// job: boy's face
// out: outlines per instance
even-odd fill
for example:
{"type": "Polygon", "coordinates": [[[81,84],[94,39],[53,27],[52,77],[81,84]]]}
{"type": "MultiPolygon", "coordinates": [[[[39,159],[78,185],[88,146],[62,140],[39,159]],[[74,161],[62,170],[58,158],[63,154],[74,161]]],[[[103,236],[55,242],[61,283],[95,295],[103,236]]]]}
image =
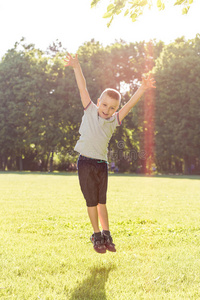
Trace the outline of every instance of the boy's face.
{"type": "Polygon", "coordinates": [[[101,118],[108,119],[116,112],[119,107],[119,100],[114,99],[105,94],[101,99],[98,99],[98,104],[97,102],[98,109],[98,113],[101,118]]]}

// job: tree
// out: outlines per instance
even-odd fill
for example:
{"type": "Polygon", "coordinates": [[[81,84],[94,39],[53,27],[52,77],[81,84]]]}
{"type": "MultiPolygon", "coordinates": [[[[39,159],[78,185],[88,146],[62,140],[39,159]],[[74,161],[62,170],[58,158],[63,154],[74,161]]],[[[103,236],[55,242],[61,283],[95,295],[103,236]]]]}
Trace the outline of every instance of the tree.
{"type": "Polygon", "coordinates": [[[16,168],[23,169],[23,162],[25,162],[26,167],[30,168],[36,155],[46,155],[46,151],[49,151],[46,146],[46,141],[50,147],[56,143],[60,136],[58,130],[57,122],[51,122],[56,118],[53,118],[55,103],[50,101],[52,97],[52,77],[50,76],[51,64],[48,57],[45,57],[43,52],[34,48],[34,45],[26,45],[23,38],[20,43],[16,43],[13,49],[9,50],[4,57],[0,65],[0,86],[1,94],[0,103],[1,101],[0,110],[1,119],[0,128],[0,139],[1,153],[4,169],[8,161],[14,161],[16,156],[18,158],[16,168]]]}
{"type": "Polygon", "coordinates": [[[198,34],[195,39],[187,41],[183,38],[178,39],[173,43],[167,46],[163,51],[160,57],[157,61],[155,72],[157,85],[156,94],[156,151],[157,165],[161,171],[166,170],[169,172],[177,171],[177,167],[181,171],[181,163],[184,163],[184,173],[189,174],[191,165],[197,166],[199,164],[200,150],[200,114],[199,110],[200,100],[200,60],[199,53],[200,37],[198,34]]]}
{"type": "MultiPolygon", "coordinates": [[[[166,46],[161,42],[153,41],[127,44],[122,40],[104,48],[99,42],[92,40],[79,48],[78,52],[79,58],[86,80],[91,99],[95,102],[105,88],[109,87],[117,89],[122,93],[122,105],[127,102],[138,87],[144,73],[148,73],[156,63],[154,70],[157,82],[155,95],[150,92],[145,95],[123,121],[122,126],[118,127],[111,140],[109,147],[111,160],[115,160],[121,171],[129,171],[136,172],[141,165],[143,172],[150,172],[155,161],[159,172],[182,172],[183,164],[186,173],[191,171],[191,164],[198,172],[200,164],[200,139],[200,128],[199,99],[200,91],[200,62],[199,58],[200,48],[200,38],[198,34],[195,39],[187,41],[183,38],[179,38],[173,43],[166,46]]],[[[69,68],[64,68],[64,58],[66,53],[60,42],[56,42],[48,50],[48,54],[36,49],[33,44],[26,45],[23,40],[6,53],[0,64],[0,168],[23,169],[36,170],[38,161],[42,161],[44,170],[53,170],[53,160],[55,156],[60,162],[59,169],[66,170],[68,161],[75,162],[77,157],[73,150],[79,134],[79,128],[83,111],[73,70],[69,68]]]]}
{"type": "MultiPolygon", "coordinates": [[[[145,7],[151,8],[152,4],[152,1],[144,0],[112,0],[108,2],[112,2],[107,6],[107,12],[102,16],[105,18],[110,18],[110,19],[107,25],[109,27],[113,20],[113,18],[123,12],[125,16],[129,16],[134,23],[137,20],[140,15],[142,15],[145,7]]],[[[193,0],[174,0],[174,5],[180,5],[182,8],[182,14],[187,14],[191,5],[193,2],[193,0]]],[[[165,2],[168,0],[157,0],[156,4],[159,10],[161,10],[165,9],[165,2]]],[[[96,6],[102,0],[94,0],[90,3],[92,8],[96,6]]]]}
{"type": "MultiPolygon", "coordinates": [[[[146,166],[153,151],[152,145],[153,139],[145,139],[145,134],[148,133],[148,137],[153,135],[151,125],[151,119],[152,115],[148,113],[153,111],[152,107],[153,103],[146,98],[139,102],[123,121],[122,126],[116,131],[111,140],[110,147],[114,150],[114,154],[119,157],[121,168],[119,169],[128,170],[134,172],[137,170],[139,165],[143,165],[143,170],[145,173],[146,166]],[[146,158],[142,153],[146,152],[146,158]],[[147,104],[151,103],[151,105],[144,105],[145,102],[147,104]]],[[[127,44],[122,42],[116,43],[110,47],[112,62],[113,73],[116,77],[114,82],[118,82],[118,85],[123,96],[122,99],[122,105],[129,100],[131,96],[136,90],[140,84],[143,75],[149,72],[153,68],[155,60],[159,55],[163,47],[163,43],[161,42],[152,41],[148,43],[143,42],[127,44]]]]}
{"type": "MultiPolygon", "coordinates": [[[[27,143],[29,139],[29,132],[31,119],[30,118],[30,114],[32,107],[34,84],[35,84],[34,79],[32,76],[32,69],[33,65],[31,62],[31,58],[28,53],[33,51],[33,45],[24,46],[24,50],[16,51],[20,43],[16,43],[14,48],[8,51],[4,57],[0,65],[0,91],[1,89],[0,108],[1,121],[0,126],[0,142],[1,154],[3,162],[3,168],[5,168],[9,157],[11,160],[15,157],[19,158],[18,164],[20,169],[22,169],[22,159],[25,153],[28,149],[30,145],[30,141],[27,143]]],[[[23,40],[22,38],[20,47],[22,46],[23,40]]]]}

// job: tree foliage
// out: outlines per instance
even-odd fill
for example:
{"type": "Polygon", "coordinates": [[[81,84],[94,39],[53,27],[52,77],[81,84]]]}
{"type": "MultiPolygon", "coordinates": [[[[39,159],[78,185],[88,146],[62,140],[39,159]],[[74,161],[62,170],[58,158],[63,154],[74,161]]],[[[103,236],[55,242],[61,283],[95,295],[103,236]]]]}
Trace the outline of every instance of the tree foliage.
{"type": "Polygon", "coordinates": [[[184,162],[185,173],[191,172],[190,167],[196,164],[196,160],[200,155],[200,114],[199,110],[200,98],[200,67],[199,44],[199,35],[193,40],[187,41],[183,38],[177,39],[174,43],[169,45],[165,48],[157,62],[155,71],[157,84],[156,99],[156,134],[157,162],[163,170],[167,168],[171,172],[177,166],[184,162]]]}
{"type": "MultiPolygon", "coordinates": [[[[168,0],[160,0],[154,1],[155,3],[153,4],[153,1],[143,0],[111,0],[109,5],[107,7],[107,11],[104,13],[103,18],[109,18],[109,21],[107,25],[109,27],[113,20],[115,16],[124,13],[124,16],[129,16],[134,23],[137,20],[140,15],[142,15],[145,7],[151,8],[156,3],[157,8],[160,10],[164,10],[165,8],[165,2],[168,0]]],[[[182,14],[187,14],[193,2],[193,0],[174,0],[174,6],[179,5],[182,7],[182,14]]],[[[96,6],[102,0],[94,0],[90,3],[92,8],[96,6]]]]}
{"type": "MultiPolygon", "coordinates": [[[[127,117],[123,120],[123,124],[116,131],[111,140],[109,147],[110,162],[114,160],[120,171],[143,172],[149,172],[154,164],[159,172],[190,172],[193,165],[193,172],[200,172],[199,148],[200,122],[199,108],[200,100],[200,56],[200,38],[198,34],[195,39],[187,41],[183,38],[178,39],[172,44],[165,46],[162,42],[152,41],[147,43],[143,42],[127,44],[123,41],[119,41],[109,46],[104,47],[94,40],[87,42],[78,49],[79,59],[84,73],[91,98],[95,103],[104,89],[108,87],[118,89],[122,95],[122,105],[129,100],[140,84],[142,75],[149,72],[152,68],[157,82],[157,88],[155,93],[148,92],[127,117]]],[[[79,128],[83,112],[73,70],[64,66],[64,58],[67,52],[57,40],[44,52],[37,50],[33,44],[27,45],[23,39],[7,52],[0,63],[0,169],[6,169],[53,170],[53,165],[60,170],[66,170],[70,163],[75,163],[77,156],[73,149],[79,135],[79,128]]]]}

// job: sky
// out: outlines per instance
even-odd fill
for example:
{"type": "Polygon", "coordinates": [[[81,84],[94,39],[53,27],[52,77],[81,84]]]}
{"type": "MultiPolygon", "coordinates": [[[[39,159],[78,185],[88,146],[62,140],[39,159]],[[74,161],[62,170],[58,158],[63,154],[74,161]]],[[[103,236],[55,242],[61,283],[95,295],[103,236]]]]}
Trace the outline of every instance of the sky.
{"type": "Polygon", "coordinates": [[[50,44],[58,39],[69,52],[75,53],[80,46],[93,38],[105,46],[113,43],[117,40],[122,39],[128,43],[132,42],[147,41],[151,39],[161,40],[167,44],[174,41],[178,37],[184,36],[188,39],[193,39],[200,30],[200,20],[199,16],[200,8],[200,0],[194,0],[194,1],[187,15],[182,15],[180,6],[171,7],[175,0],[169,0],[165,1],[170,5],[163,11],[159,12],[156,7],[150,10],[146,9],[143,15],[136,22],[132,22],[130,18],[126,17],[122,14],[116,17],[110,27],[111,28],[107,28],[108,19],[102,17],[110,0],[103,0],[98,4],[96,8],[90,9],[91,0],[16,0],[0,0],[0,58],[10,49],[14,46],[15,42],[20,41],[21,37],[25,37],[27,43],[34,43],[35,47],[45,51],[50,44]]]}

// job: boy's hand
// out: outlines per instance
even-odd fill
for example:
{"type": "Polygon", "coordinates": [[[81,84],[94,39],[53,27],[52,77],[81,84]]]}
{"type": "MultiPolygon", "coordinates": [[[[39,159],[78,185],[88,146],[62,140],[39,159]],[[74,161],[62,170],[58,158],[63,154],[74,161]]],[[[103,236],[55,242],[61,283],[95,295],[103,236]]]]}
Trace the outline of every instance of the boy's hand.
{"type": "Polygon", "coordinates": [[[119,114],[119,121],[121,122],[126,116],[129,112],[136,104],[147,89],[152,88],[156,88],[156,86],[154,85],[156,81],[150,75],[146,78],[142,77],[142,84],[140,87],[126,104],[120,109],[119,114]]]}
{"type": "Polygon", "coordinates": [[[154,80],[155,79],[151,77],[151,73],[147,78],[143,77],[142,80],[142,86],[145,90],[151,88],[156,88],[156,86],[154,84],[157,82],[154,80]]]}
{"type": "Polygon", "coordinates": [[[68,63],[65,65],[65,67],[70,66],[74,68],[78,66],[79,63],[78,58],[78,54],[76,54],[74,58],[68,53],[68,55],[67,55],[65,60],[64,61],[68,63]]]}

